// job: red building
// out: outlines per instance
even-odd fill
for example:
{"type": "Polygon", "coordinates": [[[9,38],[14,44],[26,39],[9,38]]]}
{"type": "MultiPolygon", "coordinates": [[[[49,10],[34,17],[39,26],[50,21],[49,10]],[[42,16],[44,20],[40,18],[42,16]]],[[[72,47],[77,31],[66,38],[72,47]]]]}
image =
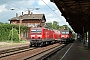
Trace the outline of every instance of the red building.
{"type": "MultiPolygon", "coordinates": [[[[44,14],[33,14],[31,11],[31,14],[29,10],[27,15],[26,13],[25,15],[22,11],[22,15],[18,16],[17,12],[16,15],[16,16],[10,19],[9,18],[10,24],[22,25],[30,27],[34,27],[41,26],[41,27],[45,26],[46,19],[44,14]]],[[[23,33],[20,33],[21,38],[23,38],[27,39],[29,36],[28,37],[29,32],[25,33],[21,32],[23,33]]]]}

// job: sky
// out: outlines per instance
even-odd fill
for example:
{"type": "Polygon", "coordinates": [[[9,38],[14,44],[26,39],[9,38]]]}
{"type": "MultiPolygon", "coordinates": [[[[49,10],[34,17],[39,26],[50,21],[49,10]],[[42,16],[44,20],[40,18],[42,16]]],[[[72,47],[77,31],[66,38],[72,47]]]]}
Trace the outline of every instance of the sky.
{"type": "Polygon", "coordinates": [[[18,13],[18,16],[22,14],[23,11],[25,15],[26,13],[27,15],[29,9],[32,13],[33,11],[33,14],[45,14],[46,22],[51,22],[55,21],[59,22],[60,27],[61,26],[64,25],[68,25],[69,26],[68,22],[66,22],[66,19],[62,16],[61,15],[60,9],[59,11],[57,7],[53,2],[50,2],[50,0],[0,0],[0,22],[6,23],[10,23],[9,22],[8,20],[16,16],[16,13],[18,13]],[[36,8],[39,8],[39,10],[36,10],[36,8]],[[13,9],[15,10],[10,10],[13,9]]]}

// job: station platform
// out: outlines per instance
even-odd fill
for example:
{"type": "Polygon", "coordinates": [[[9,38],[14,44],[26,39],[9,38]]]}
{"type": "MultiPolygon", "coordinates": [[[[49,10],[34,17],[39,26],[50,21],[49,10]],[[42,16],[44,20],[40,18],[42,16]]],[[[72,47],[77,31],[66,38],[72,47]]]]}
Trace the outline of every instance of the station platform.
{"type": "Polygon", "coordinates": [[[86,49],[86,48],[83,44],[83,43],[77,40],[77,41],[74,42],[69,48],[66,52],[67,52],[66,56],[59,60],[90,60],[90,50],[86,49]]]}
{"type": "Polygon", "coordinates": [[[66,47],[65,47],[55,54],[50,58],[48,59],[53,60],[90,60],[90,50],[88,49],[86,49],[86,48],[83,43],[84,42],[82,42],[78,40],[77,40],[73,43],[68,44],[66,47]]]}

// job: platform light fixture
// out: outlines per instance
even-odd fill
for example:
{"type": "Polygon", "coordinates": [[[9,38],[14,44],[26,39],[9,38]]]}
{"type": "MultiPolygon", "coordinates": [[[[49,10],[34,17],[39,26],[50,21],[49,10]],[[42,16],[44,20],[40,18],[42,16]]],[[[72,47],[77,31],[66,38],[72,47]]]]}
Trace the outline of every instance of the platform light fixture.
{"type": "MultiPolygon", "coordinates": [[[[11,43],[13,43],[13,22],[12,25],[12,32],[11,43]]],[[[12,10],[16,10],[13,8],[9,9],[12,10]]]]}

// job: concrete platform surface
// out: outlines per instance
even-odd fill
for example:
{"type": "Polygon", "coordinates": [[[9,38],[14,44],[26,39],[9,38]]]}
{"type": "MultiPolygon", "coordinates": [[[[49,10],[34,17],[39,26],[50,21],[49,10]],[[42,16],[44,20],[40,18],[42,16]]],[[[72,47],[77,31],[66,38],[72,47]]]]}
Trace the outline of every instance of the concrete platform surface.
{"type": "Polygon", "coordinates": [[[88,50],[84,47],[83,43],[77,40],[78,41],[76,41],[69,47],[70,49],[69,48],[65,56],[66,57],[62,57],[64,58],[60,60],[90,60],[90,50],[88,50]]]}
{"type": "Polygon", "coordinates": [[[90,60],[90,50],[86,49],[83,44],[83,43],[78,40],[77,40],[73,43],[68,44],[66,47],[65,47],[59,51],[55,53],[52,57],[49,58],[49,60],[90,60]]]}

